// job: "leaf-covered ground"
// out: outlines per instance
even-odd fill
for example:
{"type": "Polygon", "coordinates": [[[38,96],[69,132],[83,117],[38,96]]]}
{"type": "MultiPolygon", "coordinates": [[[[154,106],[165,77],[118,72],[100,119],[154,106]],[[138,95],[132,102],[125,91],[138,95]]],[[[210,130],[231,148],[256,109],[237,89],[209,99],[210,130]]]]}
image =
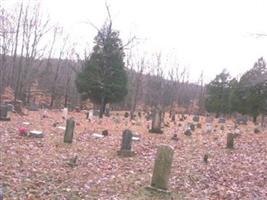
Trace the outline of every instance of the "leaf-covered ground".
{"type": "Polygon", "coordinates": [[[73,143],[68,145],[63,143],[64,130],[54,127],[52,123],[59,122],[58,126],[65,126],[61,112],[49,111],[48,118],[41,119],[41,112],[31,112],[26,117],[13,114],[11,122],[0,122],[1,146],[0,175],[0,185],[3,189],[5,199],[20,200],[29,199],[56,200],[97,199],[101,200],[148,199],[236,199],[262,200],[267,199],[267,133],[263,131],[257,134],[253,133],[254,125],[240,126],[241,134],[235,140],[235,150],[226,149],[226,135],[233,124],[230,120],[225,125],[225,131],[221,131],[218,124],[215,133],[205,133],[205,120],[202,116],[202,129],[196,129],[192,136],[185,136],[182,131],[186,123],[192,121],[190,116],[187,122],[176,122],[182,124],[182,128],[170,123],[170,127],[165,127],[162,135],[148,133],[147,122],[143,119],[140,125],[127,124],[123,117],[120,117],[119,123],[115,123],[111,116],[101,121],[87,122],[84,113],[70,113],[77,123],[73,143]],[[175,151],[170,181],[170,187],[171,195],[165,195],[152,193],[144,189],[150,183],[156,151],[159,144],[170,144],[175,151]],[[136,153],[136,157],[122,158],[117,156],[117,152],[120,148],[122,132],[125,128],[129,128],[133,131],[140,134],[142,140],[133,142],[133,149],[136,153]],[[20,136],[17,130],[21,127],[25,127],[31,130],[42,130],[45,134],[44,138],[33,138],[20,136]],[[102,139],[93,138],[91,133],[98,133],[107,128],[110,135],[102,139]],[[69,161],[77,155],[77,166],[69,166],[69,161]],[[170,140],[174,132],[178,134],[178,141],[170,140]],[[208,163],[202,162],[205,154],[209,155],[208,163]],[[22,124],[29,121],[30,125],[22,124]]]}

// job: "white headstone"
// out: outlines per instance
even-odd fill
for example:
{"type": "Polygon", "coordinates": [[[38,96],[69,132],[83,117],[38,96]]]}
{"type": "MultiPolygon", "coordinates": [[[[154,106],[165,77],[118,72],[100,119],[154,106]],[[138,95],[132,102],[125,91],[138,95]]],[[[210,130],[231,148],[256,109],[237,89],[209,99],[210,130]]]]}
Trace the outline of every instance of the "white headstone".
{"type": "Polygon", "coordinates": [[[63,111],[63,116],[66,120],[67,119],[68,113],[68,108],[64,108],[63,111]]]}

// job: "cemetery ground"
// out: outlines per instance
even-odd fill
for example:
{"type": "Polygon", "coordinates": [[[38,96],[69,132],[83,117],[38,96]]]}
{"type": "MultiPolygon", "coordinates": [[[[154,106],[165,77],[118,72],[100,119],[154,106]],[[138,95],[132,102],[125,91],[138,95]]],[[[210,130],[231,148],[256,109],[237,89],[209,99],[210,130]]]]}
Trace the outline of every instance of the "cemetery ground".
{"type": "MultiPolygon", "coordinates": [[[[76,123],[72,144],[64,143],[64,132],[65,122],[62,118],[62,113],[58,111],[48,111],[48,117],[42,120],[41,111],[36,111],[24,116],[12,114],[11,121],[0,121],[0,127],[1,139],[0,182],[4,195],[4,199],[26,199],[31,200],[66,199],[70,200],[83,199],[118,200],[131,199],[141,200],[160,199],[248,199],[267,200],[267,134],[266,130],[259,133],[254,133],[254,126],[250,121],[248,125],[239,126],[241,131],[234,141],[234,149],[226,149],[227,134],[234,125],[230,119],[226,121],[224,130],[220,130],[221,123],[213,122],[213,129],[211,133],[206,133],[205,120],[204,116],[200,118],[202,128],[196,128],[190,136],[184,135],[184,129],[187,123],[192,121],[192,116],[188,117],[186,121],[176,121],[176,125],[172,122],[163,128],[163,134],[157,134],[149,133],[147,126],[152,122],[147,122],[143,117],[140,121],[133,124],[124,119],[122,111],[116,122],[112,119],[114,115],[110,117],[90,122],[86,120],[84,113],[70,112],[68,117],[73,116],[76,123]],[[144,189],[150,185],[157,148],[159,144],[166,144],[173,147],[174,153],[169,183],[170,194],[163,194],[144,189]],[[132,142],[132,149],[136,154],[131,157],[120,157],[117,153],[121,146],[122,132],[127,128],[140,135],[140,140],[132,142]],[[40,138],[21,136],[18,129],[22,127],[31,130],[38,130],[44,132],[44,137],[40,138]],[[102,138],[94,137],[92,133],[101,133],[104,129],[108,129],[108,136],[102,138]],[[170,139],[176,132],[178,140],[170,139]]],[[[170,121],[166,116],[165,122],[170,121]]]]}

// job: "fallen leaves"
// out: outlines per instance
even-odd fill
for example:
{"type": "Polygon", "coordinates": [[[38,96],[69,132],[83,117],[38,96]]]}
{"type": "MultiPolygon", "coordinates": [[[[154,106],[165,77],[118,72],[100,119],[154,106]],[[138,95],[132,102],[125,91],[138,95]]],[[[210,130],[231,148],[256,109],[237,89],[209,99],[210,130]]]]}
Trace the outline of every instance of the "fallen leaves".
{"type": "Polygon", "coordinates": [[[29,112],[28,116],[13,115],[11,122],[0,122],[1,142],[0,181],[3,185],[5,199],[104,199],[137,199],[130,196],[150,184],[157,145],[164,143],[173,146],[175,151],[170,180],[170,190],[176,193],[182,193],[186,199],[266,199],[267,193],[267,136],[265,131],[255,135],[253,125],[240,126],[240,137],[235,138],[235,150],[226,149],[226,136],[233,123],[228,122],[222,131],[217,124],[217,132],[206,133],[204,123],[202,129],[198,128],[189,137],[182,134],[188,122],[193,121],[190,117],[185,121],[181,122],[181,127],[170,122],[169,127],[165,127],[162,135],[148,133],[147,124],[144,118],[140,123],[126,123],[127,119],[120,116],[120,124],[114,123],[112,117],[103,119],[100,124],[96,119],[89,122],[82,113],[69,113],[80,125],[75,127],[74,139],[72,144],[63,144],[65,122],[62,118],[62,113],[55,111],[47,113],[48,117],[43,119],[41,112],[29,112]],[[127,128],[140,134],[140,141],[133,141],[133,149],[137,155],[130,158],[121,158],[116,155],[121,145],[122,131],[127,128]],[[45,133],[44,138],[27,138],[19,135],[18,128],[24,126],[29,130],[39,130],[45,133]],[[108,130],[108,136],[100,139],[95,139],[92,133],[100,133],[104,130],[108,130]],[[208,163],[202,162],[205,154],[209,155],[208,163]],[[174,133],[177,134],[178,140],[170,140],[174,133]],[[77,156],[75,163],[70,161],[77,156]],[[69,162],[74,166],[70,167],[69,162]],[[22,122],[30,122],[26,124],[22,122]]]}

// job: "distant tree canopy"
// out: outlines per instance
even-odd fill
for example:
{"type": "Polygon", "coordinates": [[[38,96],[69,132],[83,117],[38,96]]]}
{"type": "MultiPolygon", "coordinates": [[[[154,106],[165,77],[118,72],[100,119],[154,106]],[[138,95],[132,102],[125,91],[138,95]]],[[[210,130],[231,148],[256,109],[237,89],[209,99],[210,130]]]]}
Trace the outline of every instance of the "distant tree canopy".
{"type": "Polygon", "coordinates": [[[92,53],[89,58],[85,63],[83,70],[77,75],[76,83],[78,90],[82,95],[84,99],[88,98],[94,103],[101,105],[100,110],[100,117],[102,117],[105,107],[107,103],[119,102],[126,96],[127,92],[127,75],[125,70],[124,61],[124,56],[125,56],[121,39],[119,37],[119,32],[112,30],[112,23],[111,22],[103,24],[104,25],[95,38],[95,45],[92,53]]]}
{"type": "Polygon", "coordinates": [[[230,114],[234,112],[239,112],[243,114],[247,114],[253,116],[254,122],[256,122],[257,116],[260,114],[266,114],[267,106],[267,71],[266,64],[263,58],[260,58],[254,65],[252,69],[243,74],[238,83],[237,79],[231,79],[229,74],[225,71],[216,76],[216,78],[207,85],[207,95],[205,103],[205,106],[208,112],[214,112],[218,114],[230,114]]]}
{"type": "Polygon", "coordinates": [[[225,114],[230,112],[230,103],[229,99],[231,88],[231,84],[229,83],[233,81],[230,80],[230,74],[223,70],[220,74],[216,76],[216,78],[207,85],[207,97],[205,102],[205,106],[208,112],[214,112],[218,115],[221,114],[225,114]]]}
{"type": "Polygon", "coordinates": [[[239,101],[240,105],[238,111],[245,114],[249,114],[253,117],[255,122],[258,115],[264,113],[265,110],[266,112],[267,104],[267,72],[266,63],[263,58],[261,58],[254,64],[253,68],[246,72],[241,78],[239,82],[239,88],[237,92],[238,98],[239,96],[239,101]]]}

